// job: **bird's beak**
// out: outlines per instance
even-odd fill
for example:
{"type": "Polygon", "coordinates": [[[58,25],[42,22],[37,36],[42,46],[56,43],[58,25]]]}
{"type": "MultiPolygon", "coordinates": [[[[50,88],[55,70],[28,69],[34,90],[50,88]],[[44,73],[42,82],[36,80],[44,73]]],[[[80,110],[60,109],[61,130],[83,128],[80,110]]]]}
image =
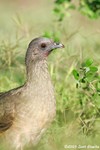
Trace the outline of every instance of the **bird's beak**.
{"type": "Polygon", "coordinates": [[[59,48],[64,48],[64,45],[60,43],[54,43],[52,47],[52,50],[59,48]]]}

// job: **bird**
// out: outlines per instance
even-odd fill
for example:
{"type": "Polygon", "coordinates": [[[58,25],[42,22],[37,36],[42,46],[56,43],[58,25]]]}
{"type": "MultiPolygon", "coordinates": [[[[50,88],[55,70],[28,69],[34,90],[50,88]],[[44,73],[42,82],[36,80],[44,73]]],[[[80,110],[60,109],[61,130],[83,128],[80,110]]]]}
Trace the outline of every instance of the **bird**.
{"type": "Polygon", "coordinates": [[[4,136],[5,140],[6,143],[6,141],[11,144],[12,149],[17,150],[22,150],[24,149],[26,145],[31,143],[35,146],[39,141],[46,130],[54,119],[56,114],[56,102],[55,98],[54,89],[48,69],[48,66],[47,59],[50,53],[55,49],[64,47],[64,45],[46,37],[39,37],[34,39],[29,43],[26,53],[25,61],[26,69],[26,80],[24,84],[22,86],[15,88],[3,93],[0,93],[0,137],[4,136]]]}

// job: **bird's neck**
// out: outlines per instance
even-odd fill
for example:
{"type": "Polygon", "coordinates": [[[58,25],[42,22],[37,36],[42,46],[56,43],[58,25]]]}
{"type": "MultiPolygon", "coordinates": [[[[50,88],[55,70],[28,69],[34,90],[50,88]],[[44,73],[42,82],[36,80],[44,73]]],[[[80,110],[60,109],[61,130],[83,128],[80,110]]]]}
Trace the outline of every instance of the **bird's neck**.
{"type": "Polygon", "coordinates": [[[48,69],[47,60],[45,59],[43,60],[39,60],[41,61],[34,62],[28,66],[27,67],[27,83],[29,83],[30,84],[36,82],[34,83],[41,81],[41,80],[45,81],[43,80],[48,80],[49,76],[48,69]]]}

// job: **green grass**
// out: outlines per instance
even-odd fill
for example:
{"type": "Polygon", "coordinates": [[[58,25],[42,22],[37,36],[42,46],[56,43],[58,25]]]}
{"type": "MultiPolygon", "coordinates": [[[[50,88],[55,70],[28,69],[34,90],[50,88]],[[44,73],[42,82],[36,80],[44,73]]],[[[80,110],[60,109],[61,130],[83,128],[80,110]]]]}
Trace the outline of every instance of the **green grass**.
{"type": "MultiPolygon", "coordinates": [[[[60,40],[65,45],[65,49],[55,51],[50,55],[48,59],[49,69],[55,88],[55,92],[57,104],[57,114],[55,120],[51,126],[45,134],[40,142],[34,149],[37,150],[65,150],[64,145],[100,145],[100,121],[99,117],[94,119],[93,115],[89,118],[85,118],[85,120],[81,117],[81,114],[84,110],[85,114],[89,108],[94,109],[88,103],[81,108],[80,101],[85,101],[85,98],[82,94],[79,89],[76,89],[76,82],[73,77],[72,70],[78,66],[87,58],[92,58],[99,69],[100,67],[100,45],[99,41],[100,37],[99,33],[99,29],[93,28],[88,24],[92,21],[87,20],[86,23],[88,22],[87,29],[85,23],[82,25],[81,23],[77,24],[78,17],[73,15],[77,20],[69,18],[65,20],[62,26],[57,24],[54,20],[53,15],[51,12],[53,7],[50,2],[45,2],[46,9],[42,4],[40,10],[40,6],[36,5],[36,9],[33,5],[33,9],[31,6],[27,7],[19,8],[17,2],[12,8],[9,4],[8,8],[6,4],[2,4],[0,11],[0,28],[2,29],[0,33],[0,91],[6,91],[15,87],[22,85],[26,79],[25,70],[24,58],[28,43],[33,38],[41,35],[48,31],[55,33],[60,40]],[[89,121],[86,119],[90,119],[90,123],[89,126],[85,125],[84,121],[89,121]],[[33,13],[34,9],[36,13],[33,13]]],[[[0,146],[0,150],[4,150],[5,149],[0,146]]],[[[98,24],[94,22],[95,26],[98,24]]],[[[100,73],[100,70],[97,72],[100,73]]],[[[54,35],[51,36],[55,37],[54,35]]]]}

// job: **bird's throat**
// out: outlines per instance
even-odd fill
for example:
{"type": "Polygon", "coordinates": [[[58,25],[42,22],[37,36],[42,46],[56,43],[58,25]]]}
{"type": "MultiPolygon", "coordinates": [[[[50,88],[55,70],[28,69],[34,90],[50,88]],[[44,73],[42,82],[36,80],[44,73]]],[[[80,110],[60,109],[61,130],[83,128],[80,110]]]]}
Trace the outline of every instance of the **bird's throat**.
{"type": "Polygon", "coordinates": [[[38,61],[36,63],[30,64],[27,68],[27,82],[30,83],[36,83],[42,80],[42,81],[47,80],[48,80],[49,76],[48,68],[47,61],[48,60],[42,60],[38,61]]]}

